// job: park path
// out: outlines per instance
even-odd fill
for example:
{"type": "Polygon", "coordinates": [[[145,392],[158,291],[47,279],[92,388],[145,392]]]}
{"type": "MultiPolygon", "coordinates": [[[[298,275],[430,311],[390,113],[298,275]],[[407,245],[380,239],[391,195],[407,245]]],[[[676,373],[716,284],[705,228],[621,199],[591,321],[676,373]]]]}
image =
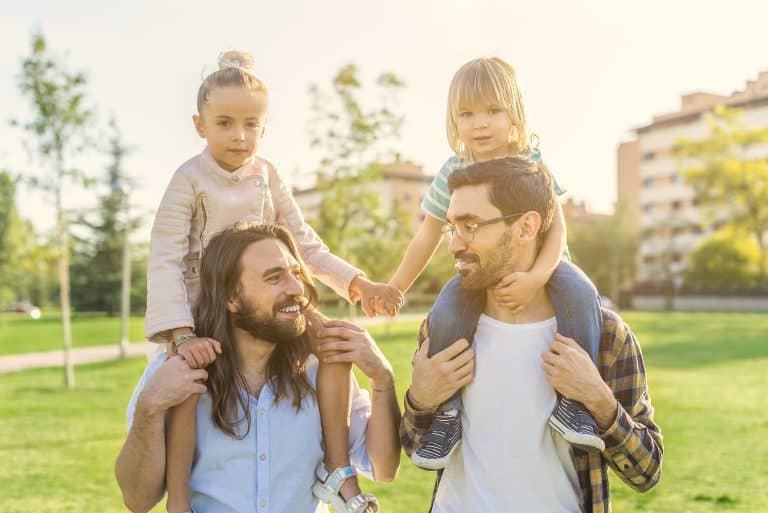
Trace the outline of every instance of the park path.
{"type": "MultiPolygon", "coordinates": [[[[54,351],[20,354],[0,357],[0,374],[20,371],[28,369],[50,367],[59,367],[63,365],[63,350],[55,350],[54,351]]],[[[75,348],[71,352],[74,365],[115,360],[120,359],[120,349],[118,343],[109,345],[75,348]]],[[[126,357],[140,357],[147,355],[148,343],[129,343],[126,357]]],[[[390,320],[386,318],[377,317],[373,318],[358,318],[353,321],[357,324],[366,327],[383,324],[390,320]]],[[[401,322],[419,320],[424,319],[425,313],[410,313],[399,315],[394,322],[401,322]]]]}

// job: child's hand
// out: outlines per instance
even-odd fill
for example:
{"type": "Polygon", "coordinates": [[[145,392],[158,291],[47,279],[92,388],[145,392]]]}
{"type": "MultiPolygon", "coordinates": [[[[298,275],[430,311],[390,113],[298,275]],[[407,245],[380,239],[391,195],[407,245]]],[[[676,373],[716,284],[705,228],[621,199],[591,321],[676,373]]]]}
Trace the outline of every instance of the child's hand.
{"type": "Polygon", "coordinates": [[[401,292],[395,287],[390,285],[379,283],[375,283],[362,276],[357,276],[353,281],[350,287],[351,291],[350,296],[359,298],[361,302],[361,307],[366,316],[370,317],[374,316],[378,313],[387,313],[392,312],[392,316],[402,306],[404,299],[401,292]],[[381,310],[377,310],[377,304],[380,306],[381,310]]]}
{"type": "MultiPolygon", "coordinates": [[[[401,293],[400,297],[387,303],[386,300],[379,296],[374,296],[371,301],[373,310],[377,314],[381,314],[393,317],[397,314],[404,303],[404,299],[401,293]]],[[[395,289],[399,292],[399,289],[395,289]]]]}
{"type": "Polygon", "coordinates": [[[497,302],[503,306],[512,309],[512,313],[518,313],[524,309],[532,299],[535,294],[543,285],[535,277],[532,273],[526,272],[514,272],[503,277],[501,281],[492,288],[492,292],[497,302]]]}
{"type": "Polygon", "coordinates": [[[185,342],[176,348],[177,354],[181,355],[190,367],[198,369],[206,367],[216,359],[216,354],[222,354],[221,344],[214,339],[201,337],[196,337],[185,342]]]}
{"type": "Polygon", "coordinates": [[[404,302],[404,298],[400,290],[393,286],[380,283],[373,283],[369,290],[364,290],[361,299],[361,306],[365,314],[370,317],[380,314],[385,314],[390,316],[394,316],[402,306],[404,302]]]}

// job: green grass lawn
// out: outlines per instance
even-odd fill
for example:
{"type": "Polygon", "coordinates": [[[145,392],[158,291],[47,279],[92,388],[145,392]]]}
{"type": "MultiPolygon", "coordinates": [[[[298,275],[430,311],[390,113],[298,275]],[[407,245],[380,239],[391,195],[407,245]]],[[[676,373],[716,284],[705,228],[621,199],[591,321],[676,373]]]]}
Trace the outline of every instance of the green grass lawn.
{"type": "MultiPolygon", "coordinates": [[[[62,348],[62,334],[61,319],[57,312],[44,311],[42,317],[36,320],[22,314],[0,313],[0,356],[34,352],[57,350],[62,348]]],[[[72,316],[72,344],[74,348],[100,345],[117,344],[119,340],[120,326],[120,316],[110,317],[102,314],[77,313],[72,316]]],[[[144,341],[144,317],[131,317],[129,323],[129,341],[144,341]]]]}
{"type": "MultiPolygon", "coordinates": [[[[639,336],[644,349],[656,419],[663,429],[666,450],[661,483],[651,493],[635,494],[616,479],[611,482],[614,512],[768,512],[768,377],[768,316],[755,314],[688,314],[628,313],[624,316],[639,336]]],[[[55,512],[124,512],[111,468],[126,433],[123,409],[146,362],[139,359],[77,367],[77,390],[63,391],[61,373],[58,369],[37,370],[0,376],[0,513],[55,512]]],[[[378,494],[385,512],[420,512],[426,509],[431,492],[432,474],[414,468],[404,459],[398,479],[392,484],[380,485],[364,482],[364,489],[378,494]]],[[[400,323],[371,330],[396,369],[399,398],[408,384],[416,323],[400,323]]],[[[165,511],[160,505],[154,511],[165,511]]]]}

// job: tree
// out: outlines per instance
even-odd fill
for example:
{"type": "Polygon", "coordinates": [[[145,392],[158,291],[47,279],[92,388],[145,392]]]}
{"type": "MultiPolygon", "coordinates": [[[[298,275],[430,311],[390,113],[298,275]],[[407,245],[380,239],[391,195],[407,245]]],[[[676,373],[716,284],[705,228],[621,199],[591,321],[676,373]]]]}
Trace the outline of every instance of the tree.
{"type": "Polygon", "coordinates": [[[714,234],[700,243],[690,257],[690,264],[684,273],[685,285],[712,287],[720,289],[738,286],[748,287],[755,284],[758,274],[760,251],[754,239],[729,231],[723,231],[714,234]]]}
{"type": "Polygon", "coordinates": [[[127,205],[129,189],[134,185],[123,169],[123,159],[129,150],[122,141],[116,122],[112,120],[110,124],[112,132],[107,150],[111,160],[102,182],[102,193],[95,215],[81,215],[77,223],[87,229],[87,236],[78,239],[78,250],[73,263],[72,302],[76,309],[94,311],[104,311],[111,315],[118,314],[121,306],[121,287],[126,236],[135,231],[142,224],[138,218],[128,219],[127,205]]]}
{"type": "Polygon", "coordinates": [[[56,210],[57,226],[58,271],[64,354],[65,383],[68,388],[74,387],[74,370],[70,353],[71,347],[69,263],[69,226],[63,203],[64,185],[70,183],[87,183],[82,173],[71,165],[72,158],[82,152],[86,140],[85,131],[93,113],[85,106],[85,94],[86,78],[82,72],[71,72],[50,52],[43,34],[39,32],[32,35],[31,54],[23,60],[21,72],[18,76],[18,86],[21,93],[29,100],[33,118],[27,121],[13,120],[12,125],[21,127],[30,137],[27,148],[44,166],[46,174],[30,182],[52,198],[56,210]]]}
{"type": "Polygon", "coordinates": [[[768,217],[768,160],[764,157],[750,157],[752,150],[759,145],[768,143],[768,127],[748,127],[742,122],[739,110],[727,108],[721,105],[715,108],[706,118],[710,133],[701,140],[680,139],[675,152],[687,184],[692,188],[701,204],[712,217],[724,216],[724,221],[732,228],[745,230],[753,236],[760,249],[759,275],[763,285],[768,284],[766,269],[768,217]]]}
{"type": "Polygon", "coordinates": [[[601,293],[609,295],[613,300],[618,302],[622,284],[632,279],[635,275],[637,246],[637,241],[634,236],[623,228],[626,211],[621,205],[617,207],[615,215],[601,220],[585,220],[567,219],[569,246],[573,260],[593,281],[601,293]]]}
{"type": "Polygon", "coordinates": [[[311,147],[321,153],[316,185],[321,198],[318,214],[312,221],[313,226],[334,253],[361,267],[379,280],[393,271],[404,251],[410,232],[407,214],[395,203],[389,211],[385,211],[374,185],[381,177],[378,170],[381,163],[394,160],[395,152],[387,146],[397,137],[404,118],[395,113],[396,94],[405,84],[393,73],[381,73],[375,81],[379,103],[370,109],[363,105],[361,98],[364,92],[357,67],[351,63],[340,69],[332,81],[332,93],[328,94],[316,84],[311,84],[309,90],[314,116],[309,125],[311,147]]]}

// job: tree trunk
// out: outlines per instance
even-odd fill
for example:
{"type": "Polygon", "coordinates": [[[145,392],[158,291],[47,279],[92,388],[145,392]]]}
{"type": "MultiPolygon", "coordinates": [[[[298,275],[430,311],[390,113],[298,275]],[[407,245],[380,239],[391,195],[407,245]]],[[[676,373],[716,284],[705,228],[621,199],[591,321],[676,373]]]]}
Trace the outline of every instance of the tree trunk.
{"type": "Polygon", "coordinates": [[[128,197],[124,198],[125,204],[125,219],[126,227],[124,233],[122,267],[121,306],[120,341],[120,357],[124,359],[127,355],[129,339],[130,292],[131,265],[130,254],[129,227],[130,222],[127,199],[128,197]]]}
{"type": "MultiPolygon", "coordinates": [[[[68,230],[61,198],[61,182],[59,182],[56,192],[57,223],[59,244],[58,273],[60,289],[60,305],[63,336],[64,378],[66,387],[72,390],[75,386],[75,378],[71,352],[72,343],[70,318],[71,314],[70,309],[69,259],[69,243],[68,230]]],[[[59,177],[63,168],[60,164],[59,169],[59,177]]],[[[61,157],[58,162],[61,164],[61,157]]]]}

